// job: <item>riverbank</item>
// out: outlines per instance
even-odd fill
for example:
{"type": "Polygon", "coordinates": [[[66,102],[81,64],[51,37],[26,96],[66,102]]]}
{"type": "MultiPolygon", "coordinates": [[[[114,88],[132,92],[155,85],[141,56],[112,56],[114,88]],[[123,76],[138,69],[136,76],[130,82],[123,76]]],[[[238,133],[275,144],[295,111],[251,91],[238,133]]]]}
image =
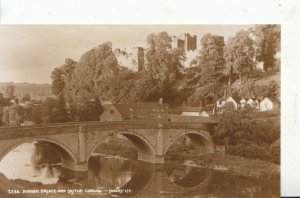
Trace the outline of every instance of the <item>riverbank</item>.
{"type": "Polygon", "coordinates": [[[218,168],[225,169],[236,175],[240,175],[257,179],[269,179],[277,181],[280,181],[280,165],[272,162],[256,159],[250,159],[243,157],[230,155],[219,152],[215,152],[214,154],[200,155],[197,152],[193,147],[189,146],[185,146],[181,144],[174,144],[169,150],[166,155],[166,160],[172,161],[176,161],[180,162],[188,160],[193,162],[196,166],[218,169],[218,168]]]}
{"type": "MultiPolygon", "coordinates": [[[[223,153],[217,152],[213,154],[203,155],[199,155],[192,145],[184,145],[180,143],[176,143],[170,147],[166,155],[166,161],[169,162],[184,163],[182,162],[187,161],[191,162],[190,164],[202,167],[210,168],[214,169],[229,170],[232,174],[249,177],[257,179],[265,179],[277,181],[280,181],[280,165],[267,161],[256,159],[250,159],[239,156],[228,155],[223,153]]],[[[107,143],[102,144],[96,149],[95,153],[96,152],[104,154],[119,155],[128,158],[137,159],[137,152],[133,146],[129,142],[117,140],[116,139],[107,143]]]]}
{"type": "Polygon", "coordinates": [[[257,179],[266,179],[270,180],[279,181],[280,177],[280,165],[275,164],[271,162],[261,160],[257,160],[249,159],[238,156],[226,155],[218,153],[213,153],[215,154],[210,154],[199,157],[195,157],[192,159],[190,159],[190,164],[194,164],[201,167],[211,168],[217,170],[228,171],[234,175],[243,176],[249,177],[257,179]]]}

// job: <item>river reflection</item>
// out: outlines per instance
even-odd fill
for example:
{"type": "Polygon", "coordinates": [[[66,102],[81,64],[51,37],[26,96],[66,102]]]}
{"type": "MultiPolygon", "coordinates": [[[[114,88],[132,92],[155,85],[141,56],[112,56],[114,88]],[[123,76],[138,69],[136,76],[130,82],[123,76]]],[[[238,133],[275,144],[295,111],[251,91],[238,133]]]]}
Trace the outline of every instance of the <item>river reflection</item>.
{"type": "MultiPolygon", "coordinates": [[[[60,165],[60,159],[59,154],[51,144],[41,143],[37,143],[24,144],[18,147],[5,156],[0,165],[0,170],[8,179],[20,179],[32,182],[39,182],[47,186],[51,185],[58,188],[64,187],[69,188],[94,189],[98,189],[102,190],[102,195],[131,195],[137,197],[262,197],[266,198],[279,196],[279,187],[272,184],[244,177],[235,176],[226,171],[215,171],[192,166],[188,166],[176,163],[167,163],[163,165],[155,165],[114,156],[107,156],[96,154],[90,158],[89,163],[88,177],[83,179],[75,178],[71,178],[65,174],[60,165]],[[115,190],[111,193],[109,190],[115,190]]],[[[83,197],[95,197],[95,193],[86,193],[83,197]]]]}

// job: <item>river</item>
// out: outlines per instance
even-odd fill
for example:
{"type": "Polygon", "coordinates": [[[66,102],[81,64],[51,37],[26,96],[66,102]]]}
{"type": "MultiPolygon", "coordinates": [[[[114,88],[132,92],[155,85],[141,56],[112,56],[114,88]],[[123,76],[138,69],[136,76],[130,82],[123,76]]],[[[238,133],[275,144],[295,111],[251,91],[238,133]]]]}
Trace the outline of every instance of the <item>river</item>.
{"type": "MultiPolygon", "coordinates": [[[[87,178],[74,178],[65,173],[61,167],[59,153],[49,144],[35,142],[23,144],[12,150],[4,157],[0,163],[0,172],[13,182],[17,180],[23,180],[34,185],[37,182],[35,189],[61,189],[63,190],[74,189],[65,193],[72,193],[78,196],[91,197],[101,196],[115,197],[129,195],[136,197],[198,197],[228,197],[232,198],[237,197],[257,197],[268,198],[279,197],[279,190],[270,183],[255,179],[242,176],[238,176],[225,169],[210,169],[198,167],[192,162],[168,162],[163,165],[156,165],[125,158],[118,156],[95,154],[90,158],[88,174],[87,178]]],[[[22,197],[22,193],[15,196],[13,197],[22,197]]],[[[27,189],[26,184],[22,188],[27,189]]]]}

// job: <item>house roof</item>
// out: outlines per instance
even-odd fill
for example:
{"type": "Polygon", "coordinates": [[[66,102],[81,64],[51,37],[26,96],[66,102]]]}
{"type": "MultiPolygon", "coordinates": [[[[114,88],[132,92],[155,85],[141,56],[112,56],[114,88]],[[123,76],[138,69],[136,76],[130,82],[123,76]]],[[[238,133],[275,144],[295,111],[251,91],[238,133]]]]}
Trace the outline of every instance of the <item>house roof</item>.
{"type": "Polygon", "coordinates": [[[130,118],[131,116],[131,112],[133,112],[134,117],[150,117],[154,115],[163,114],[165,114],[167,109],[169,108],[169,105],[165,103],[164,104],[154,103],[140,103],[132,104],[134,103],[130,104],[112,104],[122,115],[125,118],[130,118]]]}
{"type": "Polygon", "coordinates": [[[201,107],[184,107],[182,111],[183,112],[200,112],[204,109],[201,107]]]}
{"type": "Polygon", "coordinates": [[[204,111],[206,110],[202,111],[201,113],[204,112],[208,114],[210,116],[214,115],[214,112],[212,111],[204,111]]]}

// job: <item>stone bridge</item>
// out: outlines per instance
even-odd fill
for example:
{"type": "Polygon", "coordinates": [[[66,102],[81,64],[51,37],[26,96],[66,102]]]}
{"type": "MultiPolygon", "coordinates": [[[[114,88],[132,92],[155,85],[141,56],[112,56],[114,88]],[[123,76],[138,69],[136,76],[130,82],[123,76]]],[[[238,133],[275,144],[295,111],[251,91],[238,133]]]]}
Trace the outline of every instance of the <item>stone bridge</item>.
{"type": "Polygon", "coordinates": [[[164,163],[164,158],[168,149],[179,137],[188,136],[191,141],[201,153],[210,153],[214,152],[214,145],[211,139],[209,132],[214,130],[216,122],[206,118],[203,122],[192,123],[168,122],[134,121],[110,122],[97,122],[71,123],[25,126],[27,127],[6,127],[0,128],[0,160],[10,151],[16,147],[26,142],[38,141],[41,142],[47,142],[53,144],[59,152],[61,156],[62,167],[73,171],[86,172],[88,168],[88,161],[93,152],[106,137],[117,134],[122,135],[132,142],[138,152],[138,160],[154,163],[164,163]]]}

